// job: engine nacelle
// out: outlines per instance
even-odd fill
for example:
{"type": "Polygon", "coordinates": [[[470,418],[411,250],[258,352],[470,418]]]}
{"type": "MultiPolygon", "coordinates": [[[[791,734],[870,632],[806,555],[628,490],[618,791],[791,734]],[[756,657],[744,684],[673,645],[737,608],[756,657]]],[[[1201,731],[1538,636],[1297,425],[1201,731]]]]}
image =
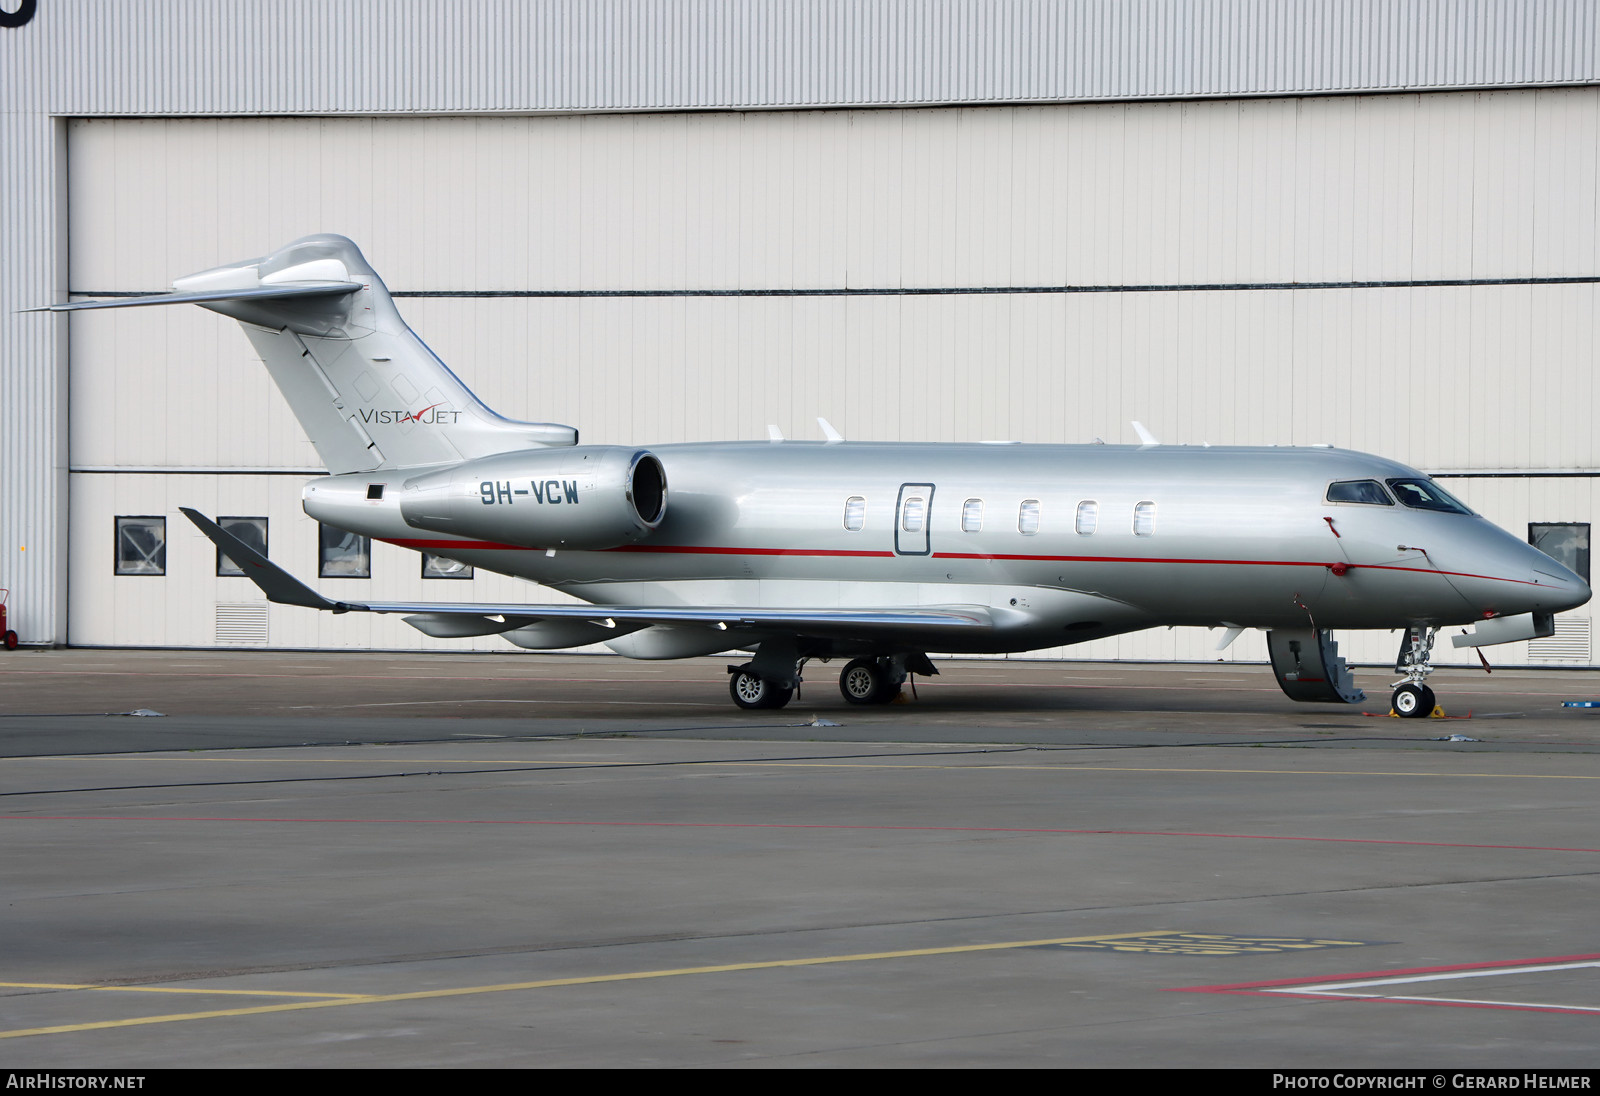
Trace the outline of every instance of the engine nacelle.
{"type": "Polygon", "coordinates": [[[647,451],[615,446],[578,446],[500,454],[419,475],[403,482],[399,509],[405,522],[414,528],[533,548],[588,550],[612,548],[647,537],[658,526],[666,510],[666,476],[659,460],[647,451]]]}

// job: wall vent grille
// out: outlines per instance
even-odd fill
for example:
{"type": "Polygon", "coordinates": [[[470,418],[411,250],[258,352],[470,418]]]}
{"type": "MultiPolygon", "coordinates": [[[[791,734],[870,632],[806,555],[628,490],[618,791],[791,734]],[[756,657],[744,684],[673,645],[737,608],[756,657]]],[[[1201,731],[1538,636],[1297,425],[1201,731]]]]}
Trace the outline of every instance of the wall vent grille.
{"type": "Polygon", "coordinates": [[[1552,636],[1528,641],[1528,656],[1531,662],[1574,662],[1588,664],[1591,660],[1591,620],[1586,618],[1571,618],[1558,616],[1555,620],[1555,631],[1552,636]]]}
{"type": "Polygon", "coordinates": [[[268,617],[266,604],[220,604],[216,604],[215,626],[215,642],[219,644],[242,645],[265,645],[268,641],[268,617]]]}

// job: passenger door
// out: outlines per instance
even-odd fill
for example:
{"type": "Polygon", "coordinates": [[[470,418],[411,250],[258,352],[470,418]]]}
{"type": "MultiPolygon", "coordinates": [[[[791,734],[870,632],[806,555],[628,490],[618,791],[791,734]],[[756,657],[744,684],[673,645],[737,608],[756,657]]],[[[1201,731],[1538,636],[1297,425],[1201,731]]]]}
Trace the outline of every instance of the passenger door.
{"type": "Polygon", "coordinates": [[[934,484],[902,484],[896,506],[895,550],[898,555],[930,555],[929,529],[934,491],[934,484]]]}

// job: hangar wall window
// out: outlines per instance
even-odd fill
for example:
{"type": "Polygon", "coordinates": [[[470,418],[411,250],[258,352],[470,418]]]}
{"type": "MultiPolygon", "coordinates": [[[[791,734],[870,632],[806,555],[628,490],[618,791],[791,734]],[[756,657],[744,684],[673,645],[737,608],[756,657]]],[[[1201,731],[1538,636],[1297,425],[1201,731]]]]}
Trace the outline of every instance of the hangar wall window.
{"type": "Polygon", "coordinates": [[[472,579],[474,574],[473,567],[449,558],[422,553],[421,575],[422,579],[472,579]]]}
{"type": "Polygon", "coordinates": [[[1136,536],[1153,536],[1155,513],[1155,503],[1148,501],[1144,501],[1135,505],[1133,531],[1136,536]]]}
{"type": "Polygon", "coordinates": [[[852,496],[846,500],[844,516],[844,528],[849,531],[859,531],[864,528],[865,506],[865,498],[860,496],[852,496]]]}
{"type": "Polygon", "coordinates": [[[1098,502],[1091,500],[1087,500],[1079,503],[1076,514],[1075,523],[1075,531],[1080,535],[1092,535],[1096,531],[1098,514],[1098,502]]]}
{"type": "Polygon", "coordinates": [[[319,523],[319,578],[370,578],[370,538],[338,529],[328,525],[319,523]]]}
{"type": "MultiPolygon", "coordinates": [[[[221,517],[216,521],[220,527],[232,534],[246,545],[264,556],[268,555],[268,542],[267,537],[268,521],[267,517],[221,517]]],[[[243,570],[226,557],[219,548],[217,552],[216,574],[220,577],[231,576],[243,576],[243,570]]]]}
{"type": "Polygon", "coordinates": [[[117,516],[115,520],[115,575],[148,575],[163,576],[165,572],[165,543],[166,521],[165,516],[117,516]]]}
{"type": "Polygon", "coordinates": [[[1040,525],[1040,502],[1035,499],[1023,500],[1019,507],[1018,528],[1023,535],[1036,535],[1040,525]]]}
{"type": "Polygon", "coordinates": [[[1578,575],[1587,583],[1590,579],[1590,523],[1529,523],[1528,543],[1559,562],[1578,575]]]}
{"type": "Polygon", "coordinates": [[[968,533],[975,533],[981,531],[983,511],[983,499],[969,499],[964,502],[962,512],[962,531],[968,533]]]}

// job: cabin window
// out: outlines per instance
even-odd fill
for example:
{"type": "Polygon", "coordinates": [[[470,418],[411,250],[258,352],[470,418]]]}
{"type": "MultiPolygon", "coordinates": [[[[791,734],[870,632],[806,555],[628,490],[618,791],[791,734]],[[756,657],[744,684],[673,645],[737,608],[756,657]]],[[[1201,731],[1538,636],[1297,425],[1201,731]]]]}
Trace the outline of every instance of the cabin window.
{"type": "Polygon", "coordinates": [[[1150,501],[1142,501],[1137,504],[1134,511],[1133,533],[1137,536],[1151,536],[1153,532],[1155,519],[1155,504],[1150,501]]]}
{"type": "Polygon", "coordinates": [[[1075,531],[1080,535],[1093,535],[1096,530],[1098,514],[1098,502],[1091,500],[1087,500],[1079,503],[1076,514],[1075,525],[1075,531]]]}
{"type": "Polygon", "coordinates": [[[902,530],[906,532],[922,532],[925,516],[926,500],[919,496],[909,496],[904,501],[902,515],[902,530]]]}
{"type": "Polygon", "coordinates": [[[1393,502],[1380,484],[1374,480],[1357,480],[1331,483],[1327,490],[1325,500],[1331,503],[1347,503],[1392,506],[1393,502]]]}
{"type": "Polygon", "coordinates": [[[422,553],[421,575],[422,579],[472,579],[474,575],[474,567],[453,559],[422,553]]]}
{"type": "Polygon", "coordinates": [[[1461,514],[1471,514],[1471,510],[1429,479],[1388,479],[1388,484],[1402,504],[1410,508],[1461,514]]]}
{"type": "Polygon", "coordinates": [[[983,501],[979,499],[969,499],[964,502],[962,510],[962,531],[968,533],[975,533],[981,530],[983,511],[983,501]]]}
{"type": "MultiPolygon", "coordinates": [[[[268,555],[268,519],[264,517],[218,517],[217,525],[264,557],[268,555]]],[[[218,548],[216,560],[216,575],[220,577],[242,577],[245,572],[218,548]]]]}
{"type": "Polygon", "coordinates": [[[1036,535],[1040,525],[1040,502],[1035,499],[1023,500],[1019,507],[1018,528],[1023,535],[1036,535]]]}
{"type": "Polygon", "coordinates": [[[1583,579],[1586,583],[1590,581],[1590,523],[1529,523],[1528,543],[1563,565],[1583,579]]]}
{"type": "Polygon", "coordinates": [[[163,576],[165,572],[165,544],[166,520],[164,516],[120,516],[115,518],[115,575],[148,575],[163,576]]]}
{"type": "Polygon", "coordinates": [[[865,508],[865,498],[860,496],[852,496],[846,500],[844,515],[844,528],[849,531],[859,531],[864,528],[865,508]]]}
{"type": "Polygon", "coordinates": [[[374,501],[378,501],[382,500],[384,496],[385,484],[381,483],[368,484],[366,495],[367,500],[374,501]]]}
{"type": "Polygon", "coordinates": [[[319,578],[370,578],[370,538],[319,523],[319,578]]]}

